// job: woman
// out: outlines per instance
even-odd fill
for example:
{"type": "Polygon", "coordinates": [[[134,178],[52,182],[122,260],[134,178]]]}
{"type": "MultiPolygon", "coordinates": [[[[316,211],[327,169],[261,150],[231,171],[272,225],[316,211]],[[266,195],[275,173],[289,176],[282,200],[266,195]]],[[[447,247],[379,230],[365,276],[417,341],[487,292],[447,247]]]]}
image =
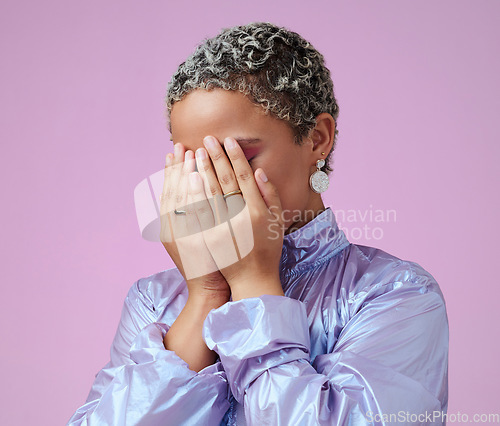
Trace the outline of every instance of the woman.
{"type": "Polygon", "coordinates": [[[255,23],[223,30],[218,36],[204,41],[176,72],[169,85],[167,98],[168,120],[176,151],[166,157],[165,182],[161,204],[163,245],[178,267],[137,280],[128,294],[111,351],[111,360],[97,375],[85,405],[79,408],[67,424],[215,425],[228,424],[316,425],[379,424],[388,422],[442,424],[448,397],[448,325],[444,298],[434,278],[418,264],[398,258],[379,249],[350,243],[338,227],[332,208],[324,206],[321,195],[328,185],[329,162],[336,144],[338,109],[330,76],[321,54],[298,34],[268,23],[255,23]]]}

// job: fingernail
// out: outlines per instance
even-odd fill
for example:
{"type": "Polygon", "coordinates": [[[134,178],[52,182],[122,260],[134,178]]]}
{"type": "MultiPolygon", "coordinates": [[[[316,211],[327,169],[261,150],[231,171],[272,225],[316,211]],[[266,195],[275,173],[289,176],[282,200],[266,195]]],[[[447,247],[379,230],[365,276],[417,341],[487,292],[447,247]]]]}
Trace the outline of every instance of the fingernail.
{"type": "Polygon", "coordinates": [[[259,175],[260,179],[264,182],[268,182],[268,179],[264,171],[261,168],[259,175]]]}
{"type": "Polygon", "coordinates": [[[205,149],[201,148],[198,148],[196,151],[196,157],[201,160],[205,160],[207,157],[205,149]]]}
{"type": "Polygon", "coordinates": [[[169,154],[171,153],[167,154],[166,159],[166,166],[170,166],[172,163],[171,154],[169,154]]]}
{"type": "Polygon", "coordinates": [[[203,140],[205,144],[206,147],[207,145],[207,148],[214,148],[215,146],[216,141],[215,140],[213,137],[207,136],[209,137],[205,137],[203,140]]]}
{"type": "Polygon", "coordinates": [[[175,156],[179,156],[180,154],[180,143],[176,143],[174,146],[174,148],[175,156]]]}
{"type": "Polygon", "coordinates": [[[194,153],[190,150],[189,150],[185,152],[185,157],[183,165],[183,170],[186,171],[193,171],[194,169],[194,164],[195,162],[194,157],[194,153]]]}
{"type": "Polygon", "coordinates": [[[227,137],[224,141],[226,148],[232,149],[236,147],[236,143],[234,139],[229,137],[227,137]]]}

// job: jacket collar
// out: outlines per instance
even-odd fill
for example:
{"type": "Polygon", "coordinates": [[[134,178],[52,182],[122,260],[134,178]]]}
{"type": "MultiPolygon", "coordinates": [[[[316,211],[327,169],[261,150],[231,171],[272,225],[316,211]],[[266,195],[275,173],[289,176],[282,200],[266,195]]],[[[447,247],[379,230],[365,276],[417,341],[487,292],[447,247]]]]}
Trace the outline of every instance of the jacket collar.
{"type": "Polygon", "coordinates": [[[300,228],[284,236],[282,252],[280,262],[280,274],[282,279],[299,272],[309,269],[315,264],[320,263],[337,254],[350,244],[344,232],[339,229],[335,215],[329,206],[324,211],[319,214],[313,219],[300,228]]]}

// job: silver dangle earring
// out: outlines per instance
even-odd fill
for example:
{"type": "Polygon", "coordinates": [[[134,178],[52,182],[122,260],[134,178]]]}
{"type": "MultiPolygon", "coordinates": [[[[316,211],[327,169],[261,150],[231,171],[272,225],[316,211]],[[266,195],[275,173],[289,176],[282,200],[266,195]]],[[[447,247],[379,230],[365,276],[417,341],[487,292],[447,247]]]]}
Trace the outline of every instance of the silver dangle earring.
{"type": "Polygon", "coordinates": [[[311,174],[309,181],[310,186],[312,190],[316,193],[321,193],[327,190],[329,184],[329,180],[328,175],[324,172],[320,170],[325,164],[325,159],[318,159],[316,163],[317,170],[311,174]]]}

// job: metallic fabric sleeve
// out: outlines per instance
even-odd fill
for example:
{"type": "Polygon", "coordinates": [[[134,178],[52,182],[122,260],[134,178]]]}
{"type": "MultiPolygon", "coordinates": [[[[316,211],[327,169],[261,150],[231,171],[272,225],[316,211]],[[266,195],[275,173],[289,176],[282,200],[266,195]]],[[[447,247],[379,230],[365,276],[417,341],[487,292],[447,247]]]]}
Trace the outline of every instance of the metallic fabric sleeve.
{"type": "MultiPolygon", "coordinates": [[[[172,351],[165,350],[162,340],[169,327],[163,323],[156,322],[156,310],[150,298],[147,280],[138,280],[131,289],[125,301],[120,322],[112,345],[110,362],[97,374],[86,402],[83,406],[78,409],[69,421],[67,425],[151,425],[168,424],[183,425],[206,424],[219,424],[229,406],[227,399],[228,387],[226,377],[220,362],[209,366],[197,373],[189,369],[186,363],[172,351]]],[[[164,275],[162,288],[167,289],[171,294],[163,295],[162,301],[167,305],[170,301],[175,300],[177,287],[172,273],[164,275]]]]}
{"type": "MultiPolygon", "coordinates": [[[[415,280],[406,282],[399,281],[379,286],[370,285],[368,291],[359,293],[354,297],[361,305],[343,328],[331,353],[319,354],[311,363],[310,354],[309,325],[305,303],[288,297],[267,295],[228,303],[209,313],[204,325],[204,337],[208,346],[218,352],[227,375],[234,398],[244,406],[244,416],[248,425],[346,425],[385,424],[391,415],[401,424],[442,424],[441,417],[432,417],[434,413],[441,413],[442,405],[436,394],[443,395],[443,378],[446,374],[448,329],[444,302],[440,293],[428,282],[415,280]]],[[[333,308],[337,309],[336,299],[333,308]]]]}

